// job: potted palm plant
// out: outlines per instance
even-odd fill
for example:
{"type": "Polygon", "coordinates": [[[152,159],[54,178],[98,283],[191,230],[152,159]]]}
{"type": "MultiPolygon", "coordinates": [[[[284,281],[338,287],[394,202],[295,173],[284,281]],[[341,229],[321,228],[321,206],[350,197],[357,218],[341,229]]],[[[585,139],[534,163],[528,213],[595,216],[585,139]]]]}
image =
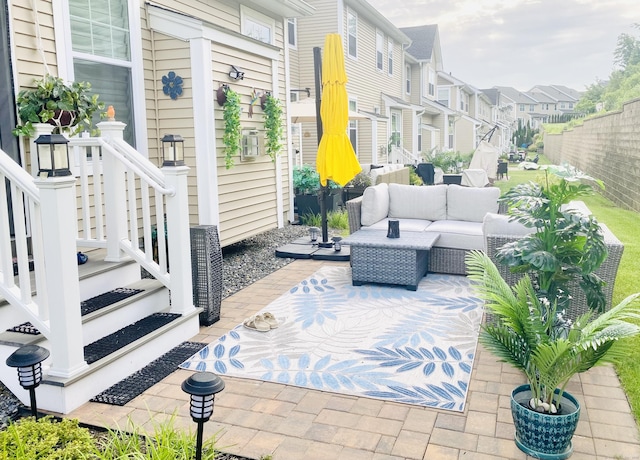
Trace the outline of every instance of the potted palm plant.
{"type": "Polygon", "coordinates": [[[566,387],[572,377],[597,365],[614,362],[628,353],[624,350],[629,342],[620,340],[640,334],[640,327],[632,321],[640,321],[640,293],[633,294],[611,309],[598,316],[591,310],[572,321],[566,318],[557,303],[540,296],[529,274],[525,274],[513,288],[505,282],[495,265],[486,254],[475,251],[466,256],[469,278],[476,282],[477,293],[486,302],[485,307],[493,315],[493,322],[483,325],[479,341],[502,361],[511,365],[525,374],[528,383],[515,388],[511,395],[511,409],[516,432],[515,441],[520,449],[534,458],[567,459],[572,453],[571,440],[579,420],[580,406],[576,398],[566,391],[566,387]]]}
{"type": "Polygon", "coordinates": [[[473,252],[467,258],[467,269],[480,297],[485,301],[489,319],[480,333],[480,342],[501,360],[524,372],[528,383],[515,388],[511,395],[511,406],[516,432],[516,443],[521,450],[536,458],[563,459],[572,454],[571,440],[579,419],[580,405],[565,389],[573,376],[599,364],[614,362],[624,354],[626,342],[620,340],[640,333],[640,327],[629,320],[640,320],[639,292],[607,311],[602,288],[603,282],[595,273],[607,256],[607,249],[599,225],[593,216],[586,216],[566,206],[572,199],[592,192],[592,187],[579,181],[585,179],[602,184],[570,167],[557,167],[548,169],[544,186],[532,183],[518,185],[502,197],[513,219],[533,229],[532,233],[497,250],[496,259],[523,276],[514,286],[509,286],[488,254],[473,252]],[[576,285],[584,291],[588,308],[584,311],[573,310],[570,286],[576,285]],[[555,181],[549,177],[549,173],[559,176],[555,181]]]}
{"type": "Polygon", "coordinates": [[[58,133],[66,132],[71,135],[77,134],[85,130],[91,131],[93,115],[104,109],[104,103],[98,100],[98,94],[91,94],[91,84],[87,82],[73,82],[67,85],[62,78],[47,75],[41,79],[34,80],[35,87],[20,91],[17,100],[18,114],[21,124],[12,131],[14,135],[32,136],[35,131],[33,123],[48,123],[55,126],[54,131],[58,133]]]}

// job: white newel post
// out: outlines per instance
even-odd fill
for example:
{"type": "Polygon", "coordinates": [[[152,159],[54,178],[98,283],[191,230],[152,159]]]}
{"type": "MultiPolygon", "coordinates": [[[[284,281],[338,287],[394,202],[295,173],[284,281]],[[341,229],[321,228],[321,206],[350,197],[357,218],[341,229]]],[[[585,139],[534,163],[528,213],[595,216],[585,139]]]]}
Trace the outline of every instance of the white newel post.
{"type": "Polygon", "coordinates": [[[33,126],[34,130],[34,134],[30,139],[30,164],[31,174],[33,177],[37,177],[39,169],[39,165],[37,151],[37,147],[34,141],[41,135],[51,135],[55,127],[56,126],[46,123],[34,123],[33,126]]]}
{"type": "Polygon", "coordinates": [[[46,290],[48,294],[51,335],[50,339],[52,362],[49,372],[51,376],[71,377],[87,366],[84,360],[83,342],[76,240],[77,236],[77,219],[75,181],[74,175],[61,177],[35,180],[35,185],[39,188],[41,203],[42,236],[46,278],[46,290]]]}
{"type": "Polygon", "coordinates": [[[169,252],[170,274],[171,308],[172,313],[184,314],[194,310],[192,281],[191,252],[187,179],[189,168],[185,166],[165,166],[161,168],[164,175],[167,188],[172,188],[176,192],[171,196],[167,195],[166,200],[168,248],[169,252]]]}
{"type": "MultiPolygon", "coordinates": [[[[109,154],[103,156],[104,186],[105,207],[106,215],[105,219],[107,239],[107,253],[104,261],[117,262],[124,260],[125,255],[120,249],[120,241],[127,237],[127,210],[125,169],[122,163],[109,154]]],[[[127,124],[115,121],[105,121],[97,124],[103,138],[108,142],[112,139],[123,139],[123,132],[127,124]]]]}

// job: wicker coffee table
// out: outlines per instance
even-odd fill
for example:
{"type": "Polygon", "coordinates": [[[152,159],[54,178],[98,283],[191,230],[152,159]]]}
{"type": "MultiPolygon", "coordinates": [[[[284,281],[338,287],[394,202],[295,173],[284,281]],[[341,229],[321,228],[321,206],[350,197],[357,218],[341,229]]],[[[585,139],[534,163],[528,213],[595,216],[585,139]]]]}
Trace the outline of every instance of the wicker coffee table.
{"type": "Polygon", "coordinates": [[[355,287],[368,282],[401,285],[415,291],[421,279],[426,275],[430,250],[439,238],[439,233],[425,232],[400,232],[400,238],[387,238],[387,232],[382,230],[359,230],[344,239],[342,243],[350,246],[351,256],[352,282],[355,287]]]}

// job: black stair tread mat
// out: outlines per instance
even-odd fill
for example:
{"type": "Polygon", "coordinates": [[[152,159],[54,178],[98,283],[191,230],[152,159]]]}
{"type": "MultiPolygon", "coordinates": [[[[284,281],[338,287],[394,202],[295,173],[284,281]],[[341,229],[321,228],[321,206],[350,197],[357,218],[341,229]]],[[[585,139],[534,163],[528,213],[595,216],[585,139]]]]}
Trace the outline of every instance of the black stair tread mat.
{"type": "MultiPolygon", "coordinates": [[[[118,288],[104,293],[81,302],[81,315],[83,316],[94,312],[132,296],[144,291],[143,289],[121,288],[118,288]]],[[[7,329],[7,331],[33,335],[39,335],[40,333],[30,322],[26,322],[17,326],[7,329]]]]}
{"type": "Polygon", "coordinates": [[[205,347],[207,343],[189,342],[184,342],[138,371],[107,389],[90,400],[90,401],[114,405],[123,406],[130,401],[157,383],[177,369],[180,364],[205,347]]]}
{"type": "Polygon", "coordinates": [[[119,288],[114,289],[114,290],[104,293],[81,302],[81,313],[83,316],[96,311],[109,305],[111,305],[141,292],[143,292],[143,289],[119,288]]]}
{"type": "Polygon", "coordinates": [[[109,335],[89,344],[84,347],[84,353],[85,361],[90,364],[139,339],[140,338],[180,317],[182,315],[170,313],[154,313],[109,335]]]}

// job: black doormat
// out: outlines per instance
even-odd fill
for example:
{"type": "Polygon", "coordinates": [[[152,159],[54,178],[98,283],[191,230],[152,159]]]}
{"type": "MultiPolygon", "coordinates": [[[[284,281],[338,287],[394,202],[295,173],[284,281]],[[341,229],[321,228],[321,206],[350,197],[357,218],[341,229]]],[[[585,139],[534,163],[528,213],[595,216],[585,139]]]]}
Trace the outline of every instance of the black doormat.
{"type": "Polygon", "coordinates": [[[90,364],[139,339],[140,338],[180,317],[182,315],[169,313],[154,313],[109,335],[89,344],[84,347],[84,353],[85,361],[90,364]]]}
{"type": "MultiPolygon", "coordinates": [[[[144,291],[142,289],[116,288],[114,290],[104,293],[81,302],[81,315],[83,316],[118,302],[144,291]]],[[[30,322],[26,322],[17,326],[7,329],[7,331],[33,335],[38,335],[41,333],[30,322]]]]}
{"type": "Polygon", "coordinates": [[[195,342],[184,342],[174,348],[138,371],[99,394],[94,397],[91,401],[113,405],[122,406],[144,392],[146,390],[157,383],[177,369],[180,364],[199,351],[208,344],[195,342]]]}

